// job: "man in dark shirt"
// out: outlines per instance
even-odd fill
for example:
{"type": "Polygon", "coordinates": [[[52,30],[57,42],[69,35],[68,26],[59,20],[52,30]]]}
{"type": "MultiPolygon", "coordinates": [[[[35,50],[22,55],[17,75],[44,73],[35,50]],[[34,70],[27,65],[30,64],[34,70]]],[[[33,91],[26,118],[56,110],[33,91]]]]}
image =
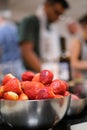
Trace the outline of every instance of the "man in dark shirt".
{"type": "MultiPolygon", "coordinates": [[[[40,42],[40,34],[41,22],[44,22],[42,21],[44,20],[40,21],[36,15],[32,15],[34,16],[31,16],[24,18],[20,24],[19,28],[20,40],[20,44],[21,52],[24,62],[25,65],[27,69],[34,70],[32,71],[39,72],[41,70],[41,66],[42,62],[41,64],[40,49],[39,50],[40,42]]],[[[45,13],[46,19],[46,24],[48,24],[49,26],[49,24],[54,22],[58,19],[60,15],[64,13],[64,12],[69,6],[67,2],[65,1],[67,0],[46,0],[43,5],[44,8],[43,9],[45,13]]]]}

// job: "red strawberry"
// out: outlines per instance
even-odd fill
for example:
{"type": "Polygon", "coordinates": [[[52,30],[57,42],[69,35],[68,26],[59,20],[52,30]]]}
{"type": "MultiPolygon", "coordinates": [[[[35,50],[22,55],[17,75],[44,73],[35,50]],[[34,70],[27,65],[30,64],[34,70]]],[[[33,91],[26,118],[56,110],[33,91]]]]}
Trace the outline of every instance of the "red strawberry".
{"type": "Polygon", "coordinates": [[[71,93],[71,100],[79,100],[80,98],[75,94],[71,93]]]}
{"type": "Polygon", "coordinates": [[[55,98],[63,98],[63,96],[59,94],[55,94],[55,98]]]}
{"type": "Polygon", "coordinates": [[[20,81],[16,78],[12,78],[14,79],[10,79],[4,86],[4,91],[6,92],[11,91],[16,93],[19,94],[22,92],[21,84],[20,81]]]}
{"type": "Polygon", "coordinates": [[[37,94],[36,99],[50,99],[55,97],[55,94],[53,92],[51,87],[46,87],[39,89],[39,90],[37,94]]]}
{"type": "Polygon", "coordinates": [[[4,86],[0,86],[0,98],[4,97],[3,96],[4,90],[4,86]]]}
{"type": "Polygon", "coordinates": [[[63,95],[64,94],[66,90],[66,86],[63,82],[62,80],[56,79],[55,80],[54,79],[50,85],[50,87],[54,88],[53,89],[53,91],[55,94],[59,94],[63,95]]]}
{"type": "Polygon", "coordinates": [[[30,84],[30,81],[21,81],[21,87],[24,92],[24,90],[27,86],[28,88],[30,84]]]}
{"type": "Polygon", "coordinates": [[[11,79],[15,78],[12,74],[8,73],[10,74],[6,74],[3,79],[2,81],[2,85],[4,85],[11,79]]]}
{"type": "Polygon", "coordinates": [[[22,81],[31,81],[35,74],[31,71],[27,71],[25,72],[21,75],[22,81]]]}
{"type": "Polygon", "coordinates": [[[55,98],[63,98],[63,96],[58,94],[55,94],[55,98]]]}
{"type": "Polygon", "coordinates": [[[62,80],[62,81],[65,85],[66,86],[66,90],[67,92],[69,88],[69,84],[65,81],[62,80]]]}
{"type": "Polygon", "coordinates": [[[50,84],[52,82],[53,78],[53,73],[51,71],[47,70],[42,70],[40,74],[40,82],[46,85],[46,84],[50,84]]]}
{"type": "Polygon", "coordinates": [[[10,100],[18,100],[18,94],[14,92],[8,91],[10,92],[5,92],[3,97],[5,98],[3,99],[10,100]]]}
{"type": "Polygon", "coordinates": [[[22,87],[24,92],[28,97],[28,98],[32,100],[32,99],[36,99],[37,93],[39,89],[44,87],[44,85],[43,84],[39,82],[32,81],[28,82],[30,81],[26,81],[22,83],[22,87]]]}
{"type": "Polygon", "coordinates": [[[40,78],[40,73],[36,73],[32,80],[32,81],[36,81],[39,82],[40,78]]]}
{"type": "Polygon", "coordinates": [[[19,100],[28,100],[28,96],[24,93],[21,93],[19,96],[19,100]]]}
{"type": "Polygon", "coordinates": [[[69,96],[70,94],[70,92],[69,91],[65,91],[64,96],[69,96]]]}

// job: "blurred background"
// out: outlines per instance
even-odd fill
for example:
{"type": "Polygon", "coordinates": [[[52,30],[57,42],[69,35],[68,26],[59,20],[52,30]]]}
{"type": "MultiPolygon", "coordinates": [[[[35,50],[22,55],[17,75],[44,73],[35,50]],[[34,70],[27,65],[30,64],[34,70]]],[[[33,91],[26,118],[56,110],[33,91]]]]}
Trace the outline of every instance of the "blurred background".
{"type": "MultiPolygon", "coordinates": [[[[11,16],[11,19],[16,22],[18,23],[19,22],[26,16],[34,13],[36,10],[38,6],[38,4],[39,4],[45,0],[0,0],[0,8],[1,12],[4,8],[5,12],[5,15],[6,13],[7,17],[11,16]]],[[[60,28],[62,24],[61,33],[66,34],[67,29],[66,31],[66,29],[65,20],[72,19],[77,20],[85,14],[87,13],[87,0],[66,0],[69,2],[70,6],[70,8],[65,14],[66,17],[60,22],[59,22],[58,26],[59,25],[60,28]]]]}
{"type": "MultiPolygon", "coordinates": [[[[31,15],[29,14],[34,14],[38,7],[44,0],[0,0],[0,16],[3,12],[5,16],[6,17],[13,21],[14,22],[18,23],[18,25],[20,24],[21,20],[25,17],[31,15]]],[[[58,27],[57,32],[58,30],[61,36],[64,35],[64,37],[69,37],[65,39],[67,39],[67,43],[71,43],[70,42],[71,39],[70,34],[72,37],[72,33],[71,31],[71,35],[66,25],[68,24],[65,24],[73,21],[76,21],[77,22],[83,15],[87,13],[87,0],[67,0],[70,6],[70,7],[64,14],[61,18],[59,21],[58,19],[57,26],[58,27]]],[[[78,29],[74,29],[76,34],[76,30],[78,29]]],[[[16,36],[15,40],[17,38],[16,36]]],[[[70,44],[69,44],[70,46],[72,45],[70,44]]],[[[2,35],[2,30],[1,33],[2,35]]],[[[8,48],[10,48],[9,46],[8,48]]],[[[1,21],[2,23],[2,20],[1,21]]]]}
{"type": "MultiPolygon", "coordinates": [[[[2,8],[6,10],[10,13],[11,11],[12,15],[12,19],[17,20],[15,21],[20,21],[23,17],[29,14],[35,13],[34,12],[36,9],[39,3],[43,1],[44,0],[0,0],[0,9],[2,9],[2,8]]],[[[76,19],[77,19],[83,15],[87,12],[87,0],[67,0],[69,3],[71,7],[66,14],[67,16],[71,16],[76,19]]]]}

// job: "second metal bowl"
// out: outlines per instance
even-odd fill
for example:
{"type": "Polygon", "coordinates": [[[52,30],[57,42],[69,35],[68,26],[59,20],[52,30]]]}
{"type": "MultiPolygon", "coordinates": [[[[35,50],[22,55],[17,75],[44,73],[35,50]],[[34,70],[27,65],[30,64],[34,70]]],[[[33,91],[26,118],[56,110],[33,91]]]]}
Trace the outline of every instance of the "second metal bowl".
{"type": "Polygon", "coordinates": [[[87,100],[85,92],[85,86],[83,89],[82,84],[78,84],[72,87],[69,87],[69,91],[71,92],[71,98],[69,107],[67,113],[67,115],[71,116],[80,114],[84,109],[86,106],[86,100],[87,100]],[[72,100],[72,94],[73,94],[79,97],[78,99],[73,98],[72,100]]]}

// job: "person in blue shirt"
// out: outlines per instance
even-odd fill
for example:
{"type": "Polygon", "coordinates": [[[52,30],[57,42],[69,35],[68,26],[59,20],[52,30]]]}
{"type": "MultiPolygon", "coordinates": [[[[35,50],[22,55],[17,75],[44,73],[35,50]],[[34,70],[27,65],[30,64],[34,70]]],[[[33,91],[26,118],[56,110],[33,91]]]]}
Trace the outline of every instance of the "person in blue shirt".
{"type": "Polygon", "coordinates": [[[19,42],[18,33],[18,28],[16,24],[10,20],[9,20],[3,16],[1,14],[0,19],[0,76],[4,76],[6,74],[11,73],[15,76],[19,78],[20,78],[20,77],[22,73],[23,72],[25,71],[22,65],[22,61],[20,53],[19,44],[18,46],[19,42]]]}
{"type": "Polygon", "coordinates": [[[20,57],[18,43],[18,33],[17,26],[13,23],[5,21],[6,22],[1,23],[0,26],[0,52],[1,50],[0,58],[0,62],[12,61],[16,60],[20,57]]]}

